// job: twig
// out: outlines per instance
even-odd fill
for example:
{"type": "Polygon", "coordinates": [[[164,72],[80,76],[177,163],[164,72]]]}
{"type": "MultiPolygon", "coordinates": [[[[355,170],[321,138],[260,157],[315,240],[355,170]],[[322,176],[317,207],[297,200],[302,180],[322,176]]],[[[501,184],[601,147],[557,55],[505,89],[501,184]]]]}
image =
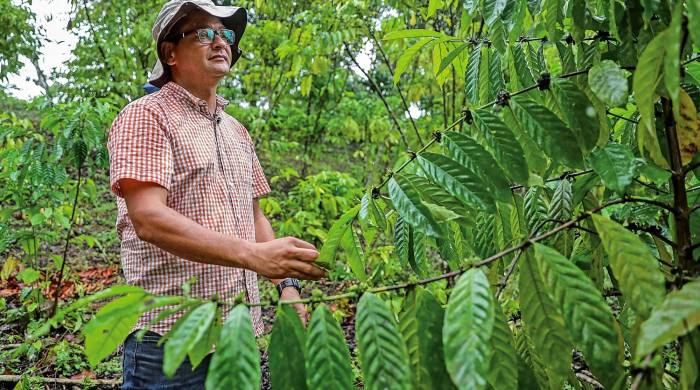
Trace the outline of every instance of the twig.
{"type": "Polygon", "coordinates": [[[93,384],[113,387],[117,387],[122,384],[122,380],[96,379],[92,379],[88,378],[82,379],[56,378],[13,375],[0,375],[0,382],[19,383],[23,378],[29,378],[39,380],[45,383],[69,385],[78,385],[93,384]]]}
{"type": "Polygon", "coordinates": [[[500,299],[501,294],[505,288],[509,279],[513,273],[516,266],[517,266],[518,262],[524,251],[525,250],[520,250],[516,255],[509,267],[506,274],[500,283],[498,289],[496,293],[496,299],[500,299]]]}
{"type": "Polygon", "coordinates": [[[606,110],[606,114],[617,118],[620,119],[631,122],[632,123],[638,124],[639,122],[636,120],[625,117],[611,112],[612,111],[606,110]]]}
{"type": "MultiPolygon", "coordinates": [[[[423,146],[424,142],[417,128],[415,121],[410,112],[409,107],[406,100],[404,95],[398,83],[396,83],[395,86],[398,92],[405,110],[408,115],[417,138],[421,146],[423,146]]],[[[370,35],[374,41],[377,48],[384,62],[389,70],[390,75],[393,79],[394,75],[394,71],[389,60],[370,26],[368,25],[368,30],[370,35]]]]}
{"type": "Polygon", "coordinates": [[[406,147],[410,149],[410,144],[409,144],[404,131],[398,121],[394,113],[385,97],[383,95],[379,87],[376,83],[370,76],[359,64],[353,55],[348,46],[346,42],[343,42],[344,48],[346,52],[351,60],[355,65],[363,74],[367,79],[369,83],[371,88],[375,91],[380,98],[384,105],[397,130],[400,134],[401,138],[404,143],[406,147]]]}
{"type": "MultiPolygon", "coordinates": [[[[377,293],[404,289],[429,284],[438,281],[458,276],[470,269],[484,266],[494,262],[516,251],[522,251],[534,243],[544,240],[566,229],[568,229],[585,219],[607,207],[617,204],[630,202],[630,199],[617,199],[598,206],[589,211],[584,212],[578,216],[546,232],[534,237],[525,240],[518,245],[504,250],[482,260],[465,266],[457,270],[417,281],[385,286],[377,287],[364,290],[366,292],[377,293]]],[[[320,297],[314,297],[296,300],[280,301],[281,304],[314,303],[332,301],[342,299],[355,298],[360,295],[363,291],[356,287],[354,291],[336,295],[320,297]]],[[[255,303],[243,302],[248,306],[275,306],[270,302],[261,302],[255,303]]],[[[229,305],[236,304],[239,302],[223,302],[229,305]]]]}
{"type": "Polygon", "coordinates": [[[653,354],[648,354],[645,358],[642,364],[644,368],[637,373],[634,378],[631,385],[630,390],[638,390],[644,377],[649,371],[647,368],[651,361],[653,354]]]}
{"type": "Polygon", "coordinates": [[[640,180],[635,178],[634,181],[639,184],[650,189],[664,194],[668,194],[668,191],[665,190],[650,184],[651,183],[646,183],[640,180]]]}
{"type": "Polygon", "coordinates": [[[49,313],[49,317],[53,317],[57,309],[61,293],[62,282],[69,245],[72,231],[75,221],[75,216],[79,198],[82,175],[82,163],[78,168],[78,172],[76,190],[73,202],[73,206],[70,219],[70,224],[66,233],[65,243],[60,270],[58,276],[55,292],[55,297],[49,313]]]}
{"type": "MultiPolygon", "coordinates": [[[[592,168],[587,170],[582,171],[578,172],[575,172],[565,173],[555,178],[553,178],[543,181],[546,183],[557,181],[560,181],[566,179],[573,178],[591,173],[593,172],[592,168]]],[[[514,185],[509,187],[511,188],[509,189],[514,190],[526,187],[523,185],[514,185]]]]}

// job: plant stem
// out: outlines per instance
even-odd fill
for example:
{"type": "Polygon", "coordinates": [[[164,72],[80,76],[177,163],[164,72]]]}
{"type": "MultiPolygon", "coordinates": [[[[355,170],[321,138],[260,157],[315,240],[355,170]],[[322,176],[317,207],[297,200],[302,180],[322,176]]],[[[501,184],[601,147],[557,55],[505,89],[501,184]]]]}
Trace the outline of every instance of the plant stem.
{"type": "Polygon", "coordinates": [[[70,223],[69,227],[66,233],[65,243],[62,260],[57,282],[54,301],[49,312],[49,317],[53,317],[56,311],[60,297],[62,280],[64,272],[71,235],[74,223],[79,198],[82,175],[82,164],[78,169],[77,183],[75,195],[73,201],[73,207],[71,212],[70,223]]]}

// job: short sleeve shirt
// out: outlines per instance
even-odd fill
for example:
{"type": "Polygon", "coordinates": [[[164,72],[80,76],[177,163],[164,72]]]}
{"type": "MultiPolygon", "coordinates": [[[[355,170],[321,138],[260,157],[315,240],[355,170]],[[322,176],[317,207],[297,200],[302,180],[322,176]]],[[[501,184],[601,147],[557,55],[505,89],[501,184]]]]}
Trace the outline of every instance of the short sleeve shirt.
{"type": "MultiPolygon", "coordinates": [[[[220,299],[230,300],[242,293],[249,302],[259,303],[259,295],[256,272],[244,269],[205,264],[183,259],[139,239],[129,218],[119,181],[126,178],[155,183],[168,190],[167,206],[209,229],[241,239],[255,241],[253,199],[269,193],[270,189],[256,154],[248,130],[234,118],[223,111],[228,102],[219,96],[215,114],[209,114],[206,102],[196,97],[177,84],[169,81],[159,92],[142,97],[126,106],[114,121],[108,137],[108,147],[110,158],[110,183],[112,192],[117,196],[118,214],[116,226],[120,242],[122,268],[128,284],[139,286],[156,295],[182,295],[182,285],[192,278],[196,280],[189,293],[194,297],[211,298],[216,294],[220,299]]],[[[142,328],[148,325],[152,331],[162,334],[168,332],[180,315],[173,315],[155,324],[151,323],[162,309],[143,314],[134,328],[142,328]]],[[[251,314],[256,335],[261,334],[263,329],[259,307],[252,307],[251,314]]]]}

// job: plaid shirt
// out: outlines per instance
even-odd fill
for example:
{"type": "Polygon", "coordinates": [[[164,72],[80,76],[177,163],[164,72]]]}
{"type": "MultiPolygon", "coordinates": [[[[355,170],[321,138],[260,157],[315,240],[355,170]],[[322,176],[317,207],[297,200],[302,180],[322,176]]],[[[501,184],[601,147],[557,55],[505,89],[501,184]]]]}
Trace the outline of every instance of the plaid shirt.
{"type": "MultiPolygon", "coordinates": [[[[242,239],[255,241],[253,199],[262,196],[270,191],[247,130],[236,119],[222,111],[229,102],[218,96],[215,115],[208,114],[206,102],[196,97],[177,84],[169,82],[159,92],[145,96],[129,104],[116,118],[109,133],[108,146],[110,157],[110,182],[112,192],[117,195],[118,215],[116,226],[121,245],[121,261],[127,283],[141,287],[152,293],[162,295],[182,295],[181,285],[196,276],[196,282],[191,288],[191,296],[209,298],[216,294],[223,299],[230,299],[244,291],[249,302],[259,302],[257,274],[251,270],[198,263],[180,258],[138,238],[128,215],[119,180],[126,178],[156,183],[168,190],[167,206],[207,228],[242,239]]],[[[180,316],[175,314],[151,326],[151,330],[164,335],[180,316]]],[[[263,329],[260,307],[250,309],[256,335],[261,334],[263,329]]],[[[149,312],[142,316],[134,329],[145,327],[162,309],[149,312]]]]}

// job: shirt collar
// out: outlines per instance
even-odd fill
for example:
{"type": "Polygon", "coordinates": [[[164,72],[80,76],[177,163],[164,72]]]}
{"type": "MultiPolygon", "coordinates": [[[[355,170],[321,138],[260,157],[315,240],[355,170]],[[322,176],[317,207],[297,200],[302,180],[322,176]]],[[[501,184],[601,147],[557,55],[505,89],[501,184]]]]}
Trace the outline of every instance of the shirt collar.
{"type": "MultiPolygon", "coordinates": [[[[203,114],[207,115],[208,111],[207,102],[197,97],[175,82],[169,81],[160,90],[177,98],[185,101],[193,107],[199,110],[203,114]]],[[[230,102],[219,95],[216,96],[216,114],[219,114],[230,102]]]]}

